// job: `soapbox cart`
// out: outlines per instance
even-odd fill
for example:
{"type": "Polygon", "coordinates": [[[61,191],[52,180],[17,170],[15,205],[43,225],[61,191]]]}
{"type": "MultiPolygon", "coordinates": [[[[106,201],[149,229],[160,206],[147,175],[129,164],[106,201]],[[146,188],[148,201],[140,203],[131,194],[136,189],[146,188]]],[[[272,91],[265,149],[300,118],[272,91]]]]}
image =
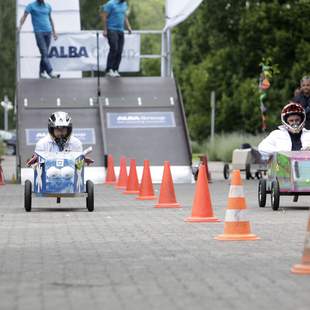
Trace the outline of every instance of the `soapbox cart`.
{"type": "Polygon", "coordinates": [[[265,176],[267,169],[267,162],[255,148],[249,147],[250,148],[238,149],[234,149],[232,156],[232,163],[230,168],[229,163],[225,163],[223,169],[223,173],[224,179],[229,179],[230,173],[230,169],[235,170],[245,171],[245,176],[247,180],[255,177],[260,180],[264,174],[265,176]],[[254,177],[252,174],[254,171],[254,177]]]}
{"type": "Polygon", "coordinates": [[[258,187],[258,202],[260,207],[265,207],[267,194],[271,194],[271,206],[273,210],[278,210],[280,203],[280,196],[294,196],[293,201],[297,202],[300,195],[310,195],[310,151],[292,151],[290,152],[281,152],[275,153],[269,161],[267,174],[267,178],[260,179],[258,187]]]}
{"type": "Polygon", "coordinates": [[[89,164],[94,162],[90,159],[86,158],[86,154],[92,150],[87,148],[83,153],[77,152],[57,152],[59,153],[41,152],[35,153],[33,157],[26,164],[34,169],[34,184],[29,180],[25,180],[24,195],[24,207],[27,212],[30,212],[32,208],[32,193],[37,197],[55,197],[58,204],[61,202],[61,198],[76,197],[86,197],[86,207],[90,213],[94,210],[94,186],[92,181],[88,180],[84,183],[84,167],[85,163],[89,164]]]}

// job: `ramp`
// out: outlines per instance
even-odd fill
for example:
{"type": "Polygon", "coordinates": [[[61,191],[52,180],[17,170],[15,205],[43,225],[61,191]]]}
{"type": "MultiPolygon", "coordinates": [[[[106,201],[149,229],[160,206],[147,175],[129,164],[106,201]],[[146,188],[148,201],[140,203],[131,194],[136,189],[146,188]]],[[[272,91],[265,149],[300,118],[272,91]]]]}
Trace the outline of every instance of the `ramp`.
{"type": "Polygon", "coordinates": [[[98,98],[97,79],[33,80],[20,80],[18,90],[18,146],[17,167],[21,172],[21,180],[31,177],[32,170],[23,168],[27,159],[32,155],[36,141],[47,132],[47,121],[49,114],[57,110],[62,110],[70,113],[73,118],[74,134],[82,140],[84,147],[92,146],[95,167],[86,169],[86,176],[97,182],[102,182],[105,175],[105,158],[107,154],[112,154],[117,165],[121,156],[137,160],[138,173],[141,174],[144,159],[150,160],[154,182],[160,182],[164,160],[170,161],[175,182],[191,182],[192,178],[191,167],[191,153],[182,101],[177,89],[174,79],[157,77],[129,77],[116,79],[101,78],[100,94],[98,98]]]}

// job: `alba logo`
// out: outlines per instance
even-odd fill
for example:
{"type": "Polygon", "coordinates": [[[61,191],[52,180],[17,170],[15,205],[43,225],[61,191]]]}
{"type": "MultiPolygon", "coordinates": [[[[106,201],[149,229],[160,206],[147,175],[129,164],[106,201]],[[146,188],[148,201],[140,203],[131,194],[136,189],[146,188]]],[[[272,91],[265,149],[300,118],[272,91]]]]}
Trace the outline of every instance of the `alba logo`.
{"type": "Polygon", "coordinates": [[[118,116],[117,119],[117,121],[139,121],[140,119],[140,117],[138,116],[118,116]]]}
{"type": "Polygon", "coordinates": [[[50,51],[49,54],[49,58],[89,58],[88,52],[86,47],[80,47],[72,46],[66,47],[62,46],[58,47],[53,46],[50,51]]]}

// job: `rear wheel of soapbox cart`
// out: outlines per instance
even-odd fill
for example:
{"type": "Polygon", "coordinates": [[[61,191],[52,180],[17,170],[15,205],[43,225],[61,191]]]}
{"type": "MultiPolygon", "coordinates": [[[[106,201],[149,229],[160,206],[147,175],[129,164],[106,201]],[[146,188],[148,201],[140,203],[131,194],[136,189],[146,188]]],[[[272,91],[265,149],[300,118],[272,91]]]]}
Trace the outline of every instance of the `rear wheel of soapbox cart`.
{"type": "Polygon", "coordinates": [[[86,206],[89,212],[95,211],[94,210],[94,185],[92,181],[88,180],[87,179],[86,186],[86,191],[87,195],[86,202],[86,206]]]}
{"type": "Polygon", "coordinates": [[[246,180],[252,179],[251,168],[251,166],[248,162],[245,167],[245,172],[246,180]]]}
{"type": "Polygon", "coordinates": [[[25,182],[24,191],[24,205],[25,211],[30,212],[32,207],[32,182],[30,180],[26,180],[25,182]]]}
{"type": "Polygon", "coordinates": [[[228,163],[225,163],[223,169],[223,173],[224,179],[227,179],[225,180],[229,179],[230,174],[230,170],[229,165],[228,163]]]}
{"type": "MultiPolygon", "coordinates": [[[[245,171],[245,176],[247,180],[251,179],[253,178],[251,172],[251,165],[248,163],[247,162],[244,169],[238,169],[241,171],[245,171]]],[[[229,179],[230,175],[230,168],[228,163],[225,163],[223,169],[223,175],[225,180],[229,179]]]]}

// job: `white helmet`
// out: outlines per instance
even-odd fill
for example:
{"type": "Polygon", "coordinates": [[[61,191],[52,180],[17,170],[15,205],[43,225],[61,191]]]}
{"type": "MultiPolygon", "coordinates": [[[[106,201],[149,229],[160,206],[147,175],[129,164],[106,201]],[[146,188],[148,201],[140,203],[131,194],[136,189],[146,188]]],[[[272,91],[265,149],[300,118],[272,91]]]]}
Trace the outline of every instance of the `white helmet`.
{"type": "Polygon", "coordinates": [[[63,149],[65,144],[68,140],[72,133],[72,119],[70,115],[68,113],[60,111],[57,111],[50,115],[48,122],[48,129],[49,133],[59,147],[62,152],[63,149]],[[54,130],[55,128],[59,128],[59,129],[63,128],[67,128],[67,132],[66,135],[59,138],[56,138],[54,134],[54,130]]]}
{"type": "Polygon", "coordinates": [[[295,134],[300,132],[303,128],[305,123],[306,117],[305,111],[303,107],[299,104],[297,103],[291,102],[285,106],[282,110],[281,115],[281,119],[282,123],[288,131],[295,134]],[[300,124],[292,125],[291,127],[287,122],[287,118],[291,115],[298,115],[302,118],[300,124]]]}

